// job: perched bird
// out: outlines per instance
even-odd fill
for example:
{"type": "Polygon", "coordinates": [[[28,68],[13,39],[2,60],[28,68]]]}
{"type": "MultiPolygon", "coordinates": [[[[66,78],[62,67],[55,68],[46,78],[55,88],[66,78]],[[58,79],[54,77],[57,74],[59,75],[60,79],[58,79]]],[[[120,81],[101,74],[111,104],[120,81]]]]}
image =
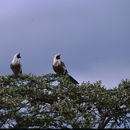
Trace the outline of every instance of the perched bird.
{"type": "Polygon", "coordinates": [[[14,56],[12,61],[11,62],[10,67],[15,75],[16,74],[22,73],[21,62],[20,64],[19,58],[21,58],[20,53],[16,53],[14,56]]]}
{"type": "Polygon", "coordinates": [[[69,75],[66,67],[64,63],[64,61],[63,63],[60,59],[61,54],[59,53],[55,55],[53,61],[53,69],[57,74],[66,75],[67,74],[73,83],[78,84],[79,84],[73,77],[69,75]]]}

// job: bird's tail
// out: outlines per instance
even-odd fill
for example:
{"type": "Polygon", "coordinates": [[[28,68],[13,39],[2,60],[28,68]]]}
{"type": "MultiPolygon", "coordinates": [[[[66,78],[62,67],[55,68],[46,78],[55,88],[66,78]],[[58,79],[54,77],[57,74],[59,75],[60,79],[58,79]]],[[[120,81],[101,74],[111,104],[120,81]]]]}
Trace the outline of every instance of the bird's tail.
{"type": "Polygon", "coordinates": [[[69,77],[71,81],[75,84],[79,84],[72,76],[68,74],[69,77]]]}

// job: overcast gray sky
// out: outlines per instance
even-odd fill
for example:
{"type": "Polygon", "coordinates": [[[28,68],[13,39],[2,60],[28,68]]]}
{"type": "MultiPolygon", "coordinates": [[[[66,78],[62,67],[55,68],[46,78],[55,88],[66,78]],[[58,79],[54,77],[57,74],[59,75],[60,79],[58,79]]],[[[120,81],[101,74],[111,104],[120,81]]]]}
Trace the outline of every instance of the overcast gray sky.
{"type": "Polygon", "coordinates": [[[113,87],[118,85],[122,79],[130,78],[130,0],[0,0],[0,68],[0,75],[12,74],[12,71],[10,69],[10,63],[13,57],[16,52],[20,52],[22,57],[20,60],[22,64],[23,73],[30,73],[38,75],[50,73],[54,73],[52,67],[53,57],[56,53],[60,52],[62,54],[61,58],[64,62],[70,74],[80,83],[89,81],[92,83],[102,79],[102,84],[107,88],[113,87]]]}

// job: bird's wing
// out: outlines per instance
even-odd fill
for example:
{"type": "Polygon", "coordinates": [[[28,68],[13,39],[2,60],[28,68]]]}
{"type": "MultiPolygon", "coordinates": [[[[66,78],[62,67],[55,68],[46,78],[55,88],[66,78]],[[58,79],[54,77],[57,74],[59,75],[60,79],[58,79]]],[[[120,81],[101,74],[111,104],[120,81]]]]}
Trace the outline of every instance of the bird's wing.
{"type": "Polygon", "coordinates": [[[66,67],[64,63],[64,62],[61,61],[61,66],[64,68],[65,72],[64,74],[68,74],[69,77],[71,81],[75,84],[80,84],[70,75],[69,75],[66,67]]]}
{"type": "Polygon", "coordinates": [[[22,71],[21,64],[12,65],[12,63],[10,66],[12,70],[15,74],[22,73],[22,71]]]}
{"type": "Polygon", "coordinates": [[[63,75],[64,74],[67,74],[68,72],[66,67],[64,63],[64,62],[61,61],[61,66],[63,67],[64,71],[63,75]]]}

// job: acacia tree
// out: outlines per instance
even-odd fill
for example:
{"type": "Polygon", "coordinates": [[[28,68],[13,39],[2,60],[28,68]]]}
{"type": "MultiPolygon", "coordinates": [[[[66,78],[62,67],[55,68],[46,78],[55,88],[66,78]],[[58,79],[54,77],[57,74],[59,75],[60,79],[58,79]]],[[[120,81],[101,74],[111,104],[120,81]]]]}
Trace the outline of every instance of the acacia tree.
{"type": "Polygon", "coordinates": [[[89,82],[85,83],[84,82],[80,85],[76,85],[70,82],[67,76],[59,76],[55,74],[48,74],[40,76],[37,76],[29,74],[21,74],[19,75],[14,75],[0,76],[0,128],[115,128],[120,127],[125,128],[129,128],[130,117],[130,101],[129,103],[130,97],[130,80],[127,79],[122,81],[118,86],[112,89],[107,89],[101,85],[101,80],[93,84],[89,82]]]}

